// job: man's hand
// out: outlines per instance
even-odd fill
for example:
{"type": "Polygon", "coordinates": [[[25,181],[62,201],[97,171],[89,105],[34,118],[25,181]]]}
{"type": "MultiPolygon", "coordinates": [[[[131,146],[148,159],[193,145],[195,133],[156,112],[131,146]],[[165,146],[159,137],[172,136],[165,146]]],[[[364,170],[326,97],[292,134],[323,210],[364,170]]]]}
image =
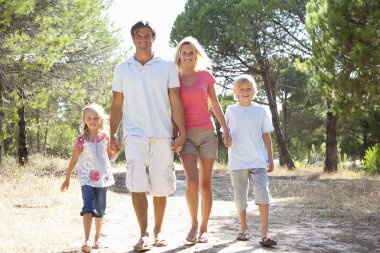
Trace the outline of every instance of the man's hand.
{"type": "Polygon", "coordinates": [[[173,152],[179,152],[183,149],[184,141],[185,143],[185,138],[184,138],[180,136],[176,138],[174,138],[172,148],[173,152]]]}
{"type": "Polygon", "coordinates": [[[117,139],[115,135],[110,135],[110,149],[116,153],[118,153],[120,150],[120,144],[117,139]]]}

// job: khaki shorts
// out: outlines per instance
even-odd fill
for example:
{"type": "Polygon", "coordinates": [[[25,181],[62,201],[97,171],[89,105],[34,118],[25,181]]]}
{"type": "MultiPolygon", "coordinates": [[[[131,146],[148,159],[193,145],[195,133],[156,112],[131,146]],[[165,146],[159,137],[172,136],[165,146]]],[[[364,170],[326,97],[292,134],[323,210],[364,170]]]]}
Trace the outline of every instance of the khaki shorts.
{"type": "Polygon", "coordinates": [[[218,139],[215,131],[216,130],[212,129],[192,128],[192,129],[187,130],[186,134],[187,138],[184,144],[183,149],[180,153],[180,155],[187,154],[197,154],[201,158],[206,159],[210,159],[217,160],[218,143],[218,139]]]}
{"type": "Polygon", "coordinates": [[[176,186],[176,180],[173,159],[172,142],[171,138],[166,138],[127,136],[125,139],[126,173],[126,187],[132,192],[149,192],[154,196],[162,197],[174,193],[176,186]]]}
{"type": "Polygon", "coordinates": [[[270,204],[269,189],[269,180],[266,168],[257,168],[253,169],[230,170],[230,177],[233,188],[234,194],[234,201],[238,212],[245,210],[248,206],[248,198],[249,182],[253,183],[253,190],[255,203],[256,205],[263,204],[270,204]]]}

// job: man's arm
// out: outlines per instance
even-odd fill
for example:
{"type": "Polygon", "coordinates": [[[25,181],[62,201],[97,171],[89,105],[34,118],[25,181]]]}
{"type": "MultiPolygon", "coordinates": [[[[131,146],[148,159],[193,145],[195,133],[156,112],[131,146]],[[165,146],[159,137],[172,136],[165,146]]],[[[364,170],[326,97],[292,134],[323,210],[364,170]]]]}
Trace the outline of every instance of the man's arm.
{"type": "Polygon", "coordinates": [[[113,91],[113,95],[111,108],[110,117],[110,145],[112,150],[116,152],[120,151],[120,145],[118,141],[117,142],[116,134],[120,125],[120,124],[122,117],[122,111],[124,98],[123,93],[113,91]]]}
{"type": "Polygon", "coordinates": [[[274,169],[273,153],[272,148],[272,144],[271,137],[269,132],[267,132],[262,134],[263,141],[267,151],[268,157],[268,172],[272,172],[274,169]]]}
{"type": "Polygon", "coordinates": [[[177,152],[181,151],[184,143],[186,139],[186,131],[185,126],[184,113],[182,103],[180,96],[180,92],[179,88],[170,88],[169,91],[169,95],[171,111],[172,117],[178,129],[179,133],[179,135],[172,147],[173,151],[177,152]]]}

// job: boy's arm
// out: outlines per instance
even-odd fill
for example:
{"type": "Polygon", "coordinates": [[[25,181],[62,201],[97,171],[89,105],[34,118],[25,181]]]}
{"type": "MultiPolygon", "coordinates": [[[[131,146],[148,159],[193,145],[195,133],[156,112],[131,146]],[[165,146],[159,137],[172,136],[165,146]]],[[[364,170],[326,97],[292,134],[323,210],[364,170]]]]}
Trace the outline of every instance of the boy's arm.
{"type": "Polygon", "coordinates": [[[79,156],[81,152],[78,148],[75,148],[75,149],[66,172],[66,178],[61,187],[60,190],[63,192],[69,188],[70,180],[71,175],[77,163],[79,156]]]}
{"type": "Polygon", "coordinates": [[[272,146],[271,137],[269,132],[265,132],[267,133],[263,133],[262,136],[264,143],[265,146],[267,151],[268,157],[268,172],[272,172],[274,170],[274,166],[273,155],[272,146]]]}

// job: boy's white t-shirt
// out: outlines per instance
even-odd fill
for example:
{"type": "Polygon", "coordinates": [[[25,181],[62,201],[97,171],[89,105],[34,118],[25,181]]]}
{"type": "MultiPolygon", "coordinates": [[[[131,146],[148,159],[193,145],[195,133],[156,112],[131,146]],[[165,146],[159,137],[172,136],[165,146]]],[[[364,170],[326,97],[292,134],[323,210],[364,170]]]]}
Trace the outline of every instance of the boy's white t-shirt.
{"type": "Polygon", "coordinates": [[[168,89],[175,88],[180,86],[176,67],[172,61],[163,60],[159,57],[153,57],[150,61],[143,65],[137,61],[131,56],[125,61],[117,65],[114,71],[112,91],[123,93],[124,97],[124,103],[122,123],[123,125],[123,136],[131,135],[143,137],[171,137],[173,133],[172,130],[171,116],[169,110],[169,100],[168,89]]]}
{"type": "Polygon", "coordinates": [[[229,156],[228,166],[230,170],[248,169],[257,168],[267,168],[268,155],[263,141],[262,134],[273,131],[273,127],[267,111],[263,106],[255,104],[248,106],[240,106],[239,104],[235,104],[227,107],[225,115],[226,122],[232,138],[232,146],[228,150],[228,158],[229,156]]]}

